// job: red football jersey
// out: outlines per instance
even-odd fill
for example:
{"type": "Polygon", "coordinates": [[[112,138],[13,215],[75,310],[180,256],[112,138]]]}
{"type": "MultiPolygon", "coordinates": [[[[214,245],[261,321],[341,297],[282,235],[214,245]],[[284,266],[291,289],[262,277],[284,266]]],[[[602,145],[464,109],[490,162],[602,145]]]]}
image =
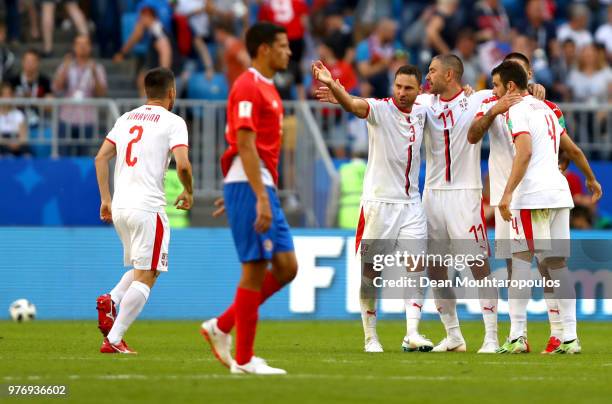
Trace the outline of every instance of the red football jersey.
{"type": "Polygon", "coordinates": [[[246,129],[256,132],[256,147],[260,159],[272,176],[275,185],[278,181],[278,165],[281,143],[283,112],[282,100],[272,80],[265,77],[254,68],[250,68],[238,77],[231,88],[227,105],[227,121],[226,140],[229,145],[221,158],[221,165],[224,177],[226,176],[238,151],[237,146],[237,133],[239,129],[246,129]]]}
{"type": "Polygon", "coordinates": [[[261,5],[259,11],[258,20],[271,22],[284,27],[287,31],[288,40],[294,40],[304,38],[305,28],[302,22],[302,16],[308,15],[308,6],[304,0],[266,0],[261,5]]]}

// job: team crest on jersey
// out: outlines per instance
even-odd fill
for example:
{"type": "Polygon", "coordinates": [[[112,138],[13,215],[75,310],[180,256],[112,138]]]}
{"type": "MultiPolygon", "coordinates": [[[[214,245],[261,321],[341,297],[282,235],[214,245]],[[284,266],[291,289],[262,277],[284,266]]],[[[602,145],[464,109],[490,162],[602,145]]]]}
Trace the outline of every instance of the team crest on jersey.
{"type": "Polygon", "coordinates": [[[273,99],[272,104],[273,109],[277,109],[278,107],[278,103],[275,99],[274,101],[273,99]]]}
{"type": "Polygon", "coordinates": [[[273,244],[272,240],[269,239],[265,239],[263,245],[264,249],[268,252],[272,252],[273,248],[273,244]]]}
{"type": "Polygon", "coordinates": [[[462,111],[467,111],[468,107],[468,99],[466,97],[462,97],[459,102],[460,108],[461,106],[462,111]]]}
{"type": "Polygon", "coordinates": [[[160,262],[161,260],[161,266],[166,267],[168,266],[168,255],[167,253],[163,253],[162,252],[160,262]]]}
{"type": "Polygon", "coordinates": [[[416,119],[417,117],[417,122],[418,126],[422,128],[424,127],[425,119],[423,114],[417,114],[416,119]]]}

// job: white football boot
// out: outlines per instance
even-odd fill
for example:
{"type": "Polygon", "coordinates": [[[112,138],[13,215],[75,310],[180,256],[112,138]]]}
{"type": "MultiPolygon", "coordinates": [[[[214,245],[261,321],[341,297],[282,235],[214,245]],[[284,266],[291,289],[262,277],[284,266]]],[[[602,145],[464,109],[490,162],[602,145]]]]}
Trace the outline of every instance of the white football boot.
{"type": "Polygon", "coordinates": [[[496,353],[497,349],[499,349],[499,345],[497,341],[489,340],[484,340],[483,344],[479,350],[478,349],[477,353],[496,353]]]}
{"type": "Polygon", "coordinates": [[[384,352],[383,348],[381,344],[378,340],[377,338],[371,338],[367,340],[366,339],[364,350],[364,352],[371,353],[379,353],[384,352]]]}
{"type": "Polygon", "coordinates": [[[287,373],[285,370],[269,366],[265,360],[259,357],[253,356],[249,362],[243,365],[239,365],[233,360],[232,362],[230,370],[232,374],[243,374],[266,375],[286,375],[287,373]]]}
{"type": "Polygon", "coordinates": [[[463,338],[459,339],[448,337],[446,337],[437,345],[433,348],[432,352],[466,352],[466,344],[463,338]]]}
{"type": "Polygon", "coordinates": [[[402,343],[402,350],[405,352],[412,352],[416,351],[423,352],[430,352],[434,347],[433,342],[422,335],[418,334],[414,334],[410,336],[405,336],[402,343]]]}
{"type": "Polygon", "coordinates": [[[232,344],[232,336],[221,331],[217,325],[217,318],[214,318],[202,323],[201,328],[201,333],[210,345],[213,353],[218,360],[226,367],[230,368],[233,362],[231,354],[232,344]]]}

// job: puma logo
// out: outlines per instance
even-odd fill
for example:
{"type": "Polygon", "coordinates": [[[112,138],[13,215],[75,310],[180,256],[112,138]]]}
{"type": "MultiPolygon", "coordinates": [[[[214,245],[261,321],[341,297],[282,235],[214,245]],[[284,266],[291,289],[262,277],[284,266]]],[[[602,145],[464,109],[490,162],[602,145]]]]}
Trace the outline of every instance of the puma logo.
{"type": "Polygon", "coordinates": [[[420,310],[418,311],[422,311],[422,306],[424,305],[420,305],[416,303],[411,304],[414,306],[412,307],[416,307],[420,310]]]}
{"type": "Polygon", "coordinates": [[[440,313],[442,313],[442,306],[438,307],[435,309],[440,313]]]}
{"type": "Polygon", "coordinates": [[[560,314],[560,310],[558,309],[550,309],[549,311],[550,313],[554,313],[558,315],[560,314]]]}
{"type": "Polygon", "coordinates": [[[491,306],[489,307],[483,306],[483,310],[486,311],[491,311],[489,312],[494,313],[495,306],[491,306]]]}
{"type": "Polygon", "coordinates": [[[366,311],[367,315],[377,316],[376,315],[376,311],[368,311],[370,310],[366,311]]]}

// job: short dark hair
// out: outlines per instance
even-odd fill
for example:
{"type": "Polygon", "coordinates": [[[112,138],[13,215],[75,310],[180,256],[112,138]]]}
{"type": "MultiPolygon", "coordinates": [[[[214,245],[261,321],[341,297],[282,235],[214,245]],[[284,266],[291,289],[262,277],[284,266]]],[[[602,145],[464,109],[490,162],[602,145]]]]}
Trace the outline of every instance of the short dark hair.
{"type": "Polygon", "coordinates": [[[169,69],[160,67],[149,70],[146,74],[144,79],[145,91],[147,98],[152,99],[162,99],[166,98],[168,91],[174,84],[175,78],[173,72],[169,69]]]}
{"type": "Polygon", "coordinates": [[[252,59],[256,58],[258,49],[260,45],[265,44],[272,45],[276,39],[277,34],[286,33],[286,28],[267,22],[258,22],[251,26],[246,33],[246,45],[249,55],[252,59]]]}
{"type": "Polygon", "coordinates": [[[29,48],[23,53],[22,58],[26,55],[29,54],[33,55],[39,59],[41,58],[41,54],[37,49],[33,48],[29,48]]]}
{"type": "Polygon", "coordinates": [[[434,57],[433,60],[438,60],[445,68],[450,69],[455,73],[455,77],[458,82],[460,82],[463,75],[464,70],[462,61],[457,55],[451,54],[442,54],[434,57]]]}
{"type": "Polygon", "coordinates": [[[499,75],[501,82],[506,86],[510,81],[514,82],[519,89],[523,90],[527,89],[528,83],[528,78],[527,74],[523,68],[517,62],[511,61],[505,61],[492,70],[491,76],[499,75]]]}
{"type": "Polygon", "coordinates": [[[407,65],[403,65],[399,67],[395,74],[394,78],[398,78],[396,77],[401,74],[414,76],[419,84],[420,85],[422,81],[422,73],[416,66],[408,64],[407,65]]]}
{"type": "Polygon", "coordinates": [[[503,61],[515,60],[519,60],[523,62],[528,66],[530,66],[530,61],[528,57],[522,53],[518,52],[512,52],[510,53],[504,57],[503,61]]]}

